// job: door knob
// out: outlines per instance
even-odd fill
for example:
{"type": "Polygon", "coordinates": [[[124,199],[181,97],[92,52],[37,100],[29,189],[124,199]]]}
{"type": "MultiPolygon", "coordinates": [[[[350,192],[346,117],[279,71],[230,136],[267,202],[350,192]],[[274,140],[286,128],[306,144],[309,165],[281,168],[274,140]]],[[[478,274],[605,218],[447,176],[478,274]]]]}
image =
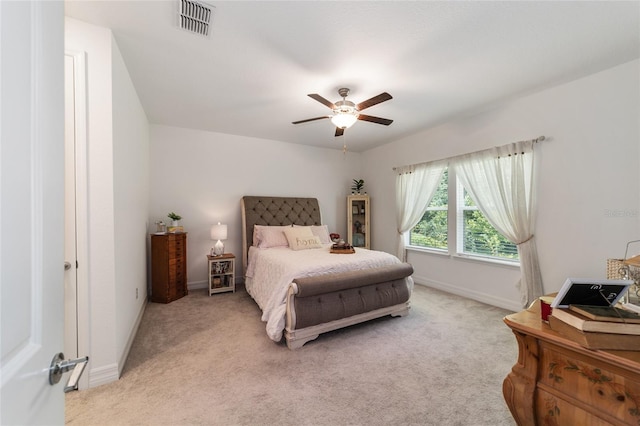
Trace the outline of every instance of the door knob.
{"type": "Polygon", "coordinates": [[[86,356],[81,358],[66,360],[65,362],[63,353],[57,353],[52,360],[49,372],[49,381],[50,385],[54,385],[58,383],[64,373],[73,370],[67,384],[64,389],[64,393],[77,390],[79,379],[83,372],[90,357],[86,356]]]}
{"type": "Polygon", "coordinates": [[[71,269],[71,263],[67,261],[65,261],[64,264],[64,269],[65,271],[71,269]]]}

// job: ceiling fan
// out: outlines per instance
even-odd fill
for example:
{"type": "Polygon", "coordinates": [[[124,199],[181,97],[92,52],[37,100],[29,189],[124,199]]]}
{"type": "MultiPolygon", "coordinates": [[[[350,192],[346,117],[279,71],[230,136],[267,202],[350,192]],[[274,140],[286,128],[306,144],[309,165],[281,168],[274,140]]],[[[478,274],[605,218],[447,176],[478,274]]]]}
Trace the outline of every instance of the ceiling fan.
{"type": "Polygon", "coordinates": [[[360,112],[367,108],[388,100],[392,99],[391,95],[385,92],[373,97],[356,105],[352,101],[345,100],[349,93],[350,89],[346,88],[341,88],[337,91],[343,100],[333,103],[317,94],[308,94],[309,97],[325,105],[331,109],[333,114],[292,122],[292,124],[298,124],[322,119],[329,118],[336,127],[335,137],[342,136],[345,129],[350,127],[358,120],[367,121],[388,126],[393,122],[393,120],[362,114],[360,112]]]}

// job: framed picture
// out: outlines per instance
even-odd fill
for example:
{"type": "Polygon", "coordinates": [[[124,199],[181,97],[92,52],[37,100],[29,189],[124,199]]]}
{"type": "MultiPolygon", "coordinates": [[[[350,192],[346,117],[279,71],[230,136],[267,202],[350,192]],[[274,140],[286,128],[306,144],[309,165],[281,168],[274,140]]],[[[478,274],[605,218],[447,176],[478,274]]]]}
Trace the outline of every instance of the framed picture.
{"type": "Polygon", "coordinates": [[[604,280],[592,279],[568,278],[551,304],[551,307],[567,308],[570,305],[613,306],[625,295],[629,288],[634,282],[630,280],[604,280]]]}
{"type": "Polygon", "coordinates": [[[355,215],[359,214],[359,209],[357,205],[352,205],[352,214],[355,215]]]}

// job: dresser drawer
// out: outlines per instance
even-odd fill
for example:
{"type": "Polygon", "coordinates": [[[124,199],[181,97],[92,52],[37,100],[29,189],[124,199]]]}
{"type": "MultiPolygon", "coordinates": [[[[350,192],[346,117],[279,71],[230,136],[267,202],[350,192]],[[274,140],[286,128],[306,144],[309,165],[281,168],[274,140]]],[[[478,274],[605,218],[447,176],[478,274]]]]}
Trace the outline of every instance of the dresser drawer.
{"type": "Polygon", "coordinates": [[[539,389],[536,396],[536,417],[542,425],[573,426],[579,425],[584,426],[611,426],[612,423],[608,422],[581,408],[553,394],[539,389]]]}
{"type": "MultiPolygon", "coordinates": [[[[581,357],[556,348],[552,345],[541,345],[538,380],[539,394],[552,394],[560,396],[569,395],[574,408],[582,408],[610,422],[603,424],[640,424],[640,383],[632,378],[633,374],[628,374],[617,367],[593,358],[581,357]]],[[[539,400],[545,406],[538,406],[538,410],[553,410],[552,404],[539,400]]],[[[569,409],[558,406],[564,418],[569,418],[563,412],[569,409]]],[[[601,424],[599,423],[583,423],[574,421],[573,424],[601,424]]]]}
{"type": "Polygon", "coordinates": [[[170,235],[168,248],[170,257],[180,257],[184,256],[186,243],[185,239],[184,234],[177,234],[175,235],[170,235]]]}

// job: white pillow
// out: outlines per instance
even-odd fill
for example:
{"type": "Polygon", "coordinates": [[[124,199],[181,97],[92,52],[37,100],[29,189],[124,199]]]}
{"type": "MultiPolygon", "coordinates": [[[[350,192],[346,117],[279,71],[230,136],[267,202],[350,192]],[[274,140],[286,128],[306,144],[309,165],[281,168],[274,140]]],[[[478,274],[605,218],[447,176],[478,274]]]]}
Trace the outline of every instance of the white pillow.
{"type": "Polygon", "coordinates": [[[308,226],[294,225],[294,227],[299,228],[310,228],[313,235],[318,236],[322,244],[327,244],[331,243],[331,241],[327,225],[316,225],[308,226]]]}
{"type": "Polygon", "coordinates": [[[286,229],[291,229],[291,226],[274,226],[254,225],[254,245],[259,248],[282,247],[288,246],[287,239],[283,231],[286,229]]]}
{"type": "Polygon", "coordinates": [[[309,227],[295,227],[284,230],[284,233],[288,241],[289,247],[293,250],[302,250],[307,249],[322,248],[322,244],[318,236],[313,235],[309,227]]]}

